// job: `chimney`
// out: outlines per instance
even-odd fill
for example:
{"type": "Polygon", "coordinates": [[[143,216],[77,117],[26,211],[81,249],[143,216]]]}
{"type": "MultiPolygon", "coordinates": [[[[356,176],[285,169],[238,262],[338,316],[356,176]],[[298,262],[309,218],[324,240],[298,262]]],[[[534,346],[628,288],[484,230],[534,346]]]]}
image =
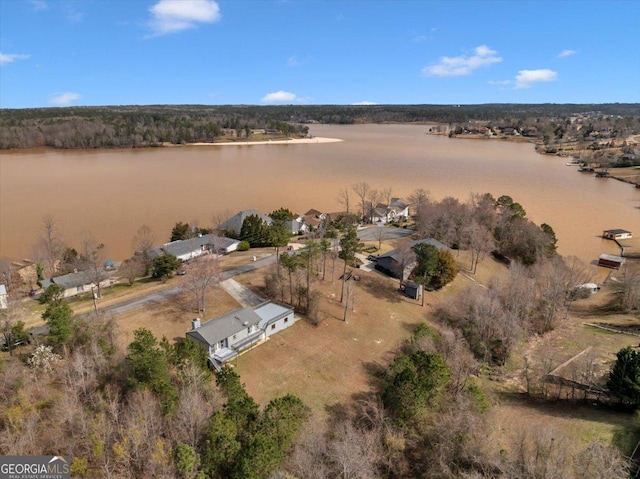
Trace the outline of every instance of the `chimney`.
{"type": "Polygon", "coordinates": [[[196,330],[197,329],[201,326],[201,322],[200,318],[196,318],[192,320],[192,330],[196,330]]]}

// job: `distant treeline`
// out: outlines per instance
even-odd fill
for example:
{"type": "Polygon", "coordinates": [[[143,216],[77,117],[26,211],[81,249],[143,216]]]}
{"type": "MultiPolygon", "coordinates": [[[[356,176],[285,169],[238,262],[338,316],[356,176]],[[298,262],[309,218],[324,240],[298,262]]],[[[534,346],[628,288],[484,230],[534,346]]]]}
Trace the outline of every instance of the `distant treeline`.
{"type": "Polygon", "coordinates": [[[623,117],[640,117],[640,104],[494,104],[472,105],[346,105],[230,106],[180,105],[85,107],[18,109],[0,109],[0,149],[40,147],[71,148],[146,147],[170,143],[211,142],[226,139],[251,139],[257,129],[271,135],[306,135],[308,129],[304,124],[312,123],[339,124],[399,122],[405,123],[430,122],[459,124],[474,120],[512,123],[537,118],[562,118],[577,113],[596,112],[600,115],[615,115],[623,117]]]}

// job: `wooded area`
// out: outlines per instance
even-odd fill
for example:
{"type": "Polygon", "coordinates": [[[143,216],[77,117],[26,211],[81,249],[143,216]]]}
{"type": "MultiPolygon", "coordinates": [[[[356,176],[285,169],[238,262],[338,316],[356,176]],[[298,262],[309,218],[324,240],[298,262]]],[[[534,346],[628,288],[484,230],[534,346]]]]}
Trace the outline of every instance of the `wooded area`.
{"type": "Polygon", "coordinates": [[[512,125],[529,121],[533,124],[545,118],[562,123],[571,114],[593,112],[597,116],[640,117],[640,104],[485,104],[481,105],[294,105],[272,106],[230,105],[217,106],[199,105],[170,105],[5,109],[0,110],[0,149],[40,147],[73,148],[153,147],[166,143],[177,144],[195,142],[208,142],[253,137],[252,130],[259,129],[271,134],[305,136],[308,130],[306,124],[402,123],[443,123],[452,125],[463,124],[470,121],[489,121],[512,125]]]}

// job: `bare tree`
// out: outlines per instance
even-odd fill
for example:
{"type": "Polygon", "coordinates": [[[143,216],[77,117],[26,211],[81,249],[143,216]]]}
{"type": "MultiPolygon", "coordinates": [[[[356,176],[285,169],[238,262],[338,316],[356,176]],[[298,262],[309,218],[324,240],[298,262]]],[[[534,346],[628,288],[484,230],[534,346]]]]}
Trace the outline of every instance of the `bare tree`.
{"type": "Polygon", "coordinates": [[[368,219],[369,222],[373,223],[374,210],[380,201],[382,196],[380,192],[375,189],[371,189],[367,195],[369,216],[368,219]]]}
{"type": "Polygon", "coordinates": [[[429,192],[421,188],[419,188],[409,195],[408,199],[413,210],[413,215],[418,219],[422,217],[425,208],[429,202],[429,192]]]}
{"type": "Polygon", "coordinates": [[[151,251],[154,247],[155,237],[150,227],[146,225],[142,225],[137,231],[132,240],[132,244],[134,251],[134,255],[139,255],[142,259],[146,271],[149,271],[152,262],[151,251]]]}
{"type": "Polygon", "coordinates": [[[184,291],[192,298],[195,311],[202,312],[206,312],[206,294],[209,288],[219,285],[220,279],[220,269],[217,254],[203,255],[190,263],[183,285],[184,291]]]}
{"type": "Polygon", "coordinates": [[[84,275],[88,281],[94,285],[97,291],[97,297],[94,293],[94,298],[101,298],[101,284],[108,276],[105,266],[106,257],[105,252],[105,244],[96,242],[92,237],[85,237],[82,241],[82,246],[80,255],[78,259],[78,268],[84,275]]]}
{"type": "Polygon", "coordinates": [[[397,248],[396,253],[396,259],[398,263],[399,267],[399,271],[396,272],[399,274],[400,284],[404,281],[405,277],[405,273],[408,268],[414,263],[416,259],[415,252],[411,246],[410,242],[404,242],[397,248]]]}
{"type": "Polygon", "coordinates": [[[385,187],[387,188],[383,188],[380,192],[380,200],[386,202],[384,203],[388,206],[391,202],[392,192],[392,188],[390,187],[385,187]]]}
{"type": "Polygon", "coordinates": [[[350,212],[350,196],[348,187],[345,186],[344,188],[339,191],[338,197],[338,201],[339,203],[344,205],[347,213],[348,215],[350,212]]]}
{"type": "Polygon", "coordinates": [[[640,268],[634,266],[627,262],[621,268],[617,276],[619,283],[616,283],[620,294],[620,300],[623,307],[627,310],[640,309],[640,268]]]}
{"type": "Polygon", "coordinates": [[[229,209],[225,209],[215,212],[212,216],[212,222],[214,230],[219,234],[223,233],[221,227],[223,223],[234,215],[233,211],[229,209]]]}
{"type": "Polygon", "coordinates": [[[121,277],[126,278],[129,283],[129,285],[133,285],[136,278],[144,276],[147,270],[144,262],[142,258],[138,255],[137,255],[122,262],[118,270],[118,275],[121,277]]]}
{"type": "Polygon", "coordinates": [[[44,231],[37,244],[37,255],[43,260],[47,276],[53,276],[57,272],[59,264],[62,259],[64,248],[63,243],[57,232],[55,218],[50,215],[43,216],[43,225],[44,231]]]}
{"type": "Polygon", "coordinates": [[[352,189],[360,199],[361,206],[362,210],[362,221],[364,221],[366,217],[366,213],[367,199],[371,188],[368,183],[364,182],[360,182],[352,185],[352,189]]]}
{"type": "Polygon", "coordinates": [[[377,227],[374,231],[374,237],[378,242],[378,250],[380,250],[382,241],[384,241],[387,237],[387,231],[386,227],[377,227]]]}
{"type": "Polygon", "coordinates": [[[466,242],[471,253],[471,266],[470,270],[474,274],[476,273],[478,263],[482,261],[495,247],[493,236],[489,230],[484,225],[473,220],[465,229],[463,233],[466,239],[465,244],[466,242]]]}

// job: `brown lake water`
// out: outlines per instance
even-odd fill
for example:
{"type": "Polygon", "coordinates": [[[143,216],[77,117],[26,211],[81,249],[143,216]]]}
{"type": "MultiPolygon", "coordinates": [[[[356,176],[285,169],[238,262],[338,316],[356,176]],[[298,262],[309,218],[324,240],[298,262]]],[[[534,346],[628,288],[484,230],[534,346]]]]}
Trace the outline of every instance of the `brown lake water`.
{"type": "Polygon", "coordinates": [[[172,227],[178,220],[209,227],[216,212],[255,208],[267,213],[282,206],[301,214],[311,208],[326,211],[343,210],[337,199],[340,189],[365,180],[375,189],[392,188],[394,196],[407,196],[417,188],[425,188],[435,200],[451,195],[465,201],[471,192],[509,195],[524,206],[529,218],[538,224],[546,222],[557,232],[560,254],[578,256],[589,263],[604,252],[617,254],[615,245],[598,237],[603,229],[624,228],[640,234],[640,191],[622,182],[579,173],[562,158],[538,155],[531,144],[488,140],[466,140],[427,135],[428,127],[412,125],[368,125],[346,126],[311,125],[310,131],[314,136],[340,138],[344,142],[319,144],[228,146],[199,146],[144,149],[72,151],[52,150],[0,153],[0,256],[15,259],[31,257],[36,238],[42,233],[42,216],[54,215],[59,231],[68,243],[78,247],[82,237],[90,236],[106,245],[109,255],[116,260],[132,255],[131,239],[142,224],[152,227],[158,244],[168,240],[172,227]]]}

